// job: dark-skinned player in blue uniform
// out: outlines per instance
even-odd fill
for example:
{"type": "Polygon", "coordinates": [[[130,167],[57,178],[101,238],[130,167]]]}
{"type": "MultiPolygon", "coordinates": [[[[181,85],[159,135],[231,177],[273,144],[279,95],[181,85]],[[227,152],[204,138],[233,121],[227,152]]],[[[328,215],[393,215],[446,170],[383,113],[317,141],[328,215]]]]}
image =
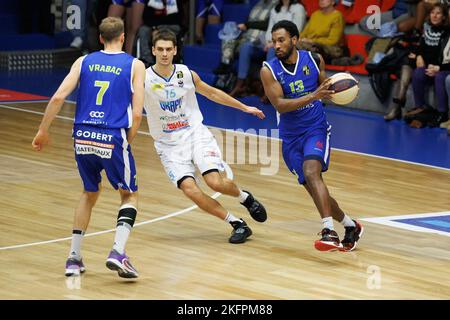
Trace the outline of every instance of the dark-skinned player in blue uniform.
{"type": "Polygon", "coordinates": [[[275,24],[272,29],[272,38],[277,57],[262,64],[261,77],[265,92],[271,103],[280,114],[279,127],[284,161],[291,172],[297,176],[299,183],[303,185],[311,196],[322,218],[323,228],[320,234],[321,238],[315,242],[315,249],[322,251],[340,250],[352,252],[363,232],[363,226],[358,222],[353,220],[342,211],[335,199],[330,196],[327,187],[322,178],[322,173],[328,169],[330,152],[330,134],[331,126],[328,124],[321,99],[329,99],[334,92],[328,89],[331,80],[325,75],[325,63],[320,55],[309,51],[297,50],[296,46],[299,39],[299,33],[295,24],[285,19],[275,24]],[[334,229],[333,218],[343,224],[345,228],[345,236],[341,243],[338,235],[334,229]]]}

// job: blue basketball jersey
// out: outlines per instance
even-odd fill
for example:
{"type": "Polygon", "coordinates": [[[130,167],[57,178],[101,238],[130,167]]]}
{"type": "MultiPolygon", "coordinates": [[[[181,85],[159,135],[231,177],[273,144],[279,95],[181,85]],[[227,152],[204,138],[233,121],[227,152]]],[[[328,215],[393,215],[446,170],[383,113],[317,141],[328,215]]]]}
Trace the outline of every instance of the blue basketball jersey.
{"type": "MultiPolygon", "coordinates": [[[[289,99],[298,98],[313,92],[317,89],[320,70],[309,51],[298,50],[298,58],[293,73],[285,68],[280,60],[276,57],[263,63],[272,73],[273,77],[279,82],[283,90],[284,98],[289,99]]],[[[303,134],[310,130],[323,127],[325,130],[328,126],[323,108],[323,104],[319,99],[313,102],[296,110],[280,114],[280,124],[279,122],[280,137],[286,141],[303,134]]]]}
{"type": "Polygon", "coordinates": [[[75,125],[79,124],[88,125],[105,128],[128,128],[132,126],[132,96],[133,92],[132,85],[132,73],[133,63],[135,58],[123,52],[117,53],[109,53],[102,51],[98,51],[85,56],[81,65],[79,87],[75,117],[75,125]]]}

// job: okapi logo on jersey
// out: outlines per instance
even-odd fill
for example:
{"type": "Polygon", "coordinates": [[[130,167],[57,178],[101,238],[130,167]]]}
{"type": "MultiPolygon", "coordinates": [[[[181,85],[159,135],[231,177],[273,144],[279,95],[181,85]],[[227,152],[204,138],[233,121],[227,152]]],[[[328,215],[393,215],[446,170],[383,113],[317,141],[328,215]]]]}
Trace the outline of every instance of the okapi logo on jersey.
{"type": "Polygon", "coordinates": [[[310,69],[308,65],[304,65],[306,66],[303,66],[302,70],[304,74],[305,75],[309,75],[310,73],[310,69]]]}
{"type": "Polygon", "coordinates": [[[177,79],[182,79],[184,76],[183,71],[177,71],[176,73],[177,79]]]}
{"type": "Polygon", "coordinates": [[[181,104],[182,98],[172,101],[160,101],[160,106],[162,110],[169,111],[173,113],[174,113],[181,104]]]}

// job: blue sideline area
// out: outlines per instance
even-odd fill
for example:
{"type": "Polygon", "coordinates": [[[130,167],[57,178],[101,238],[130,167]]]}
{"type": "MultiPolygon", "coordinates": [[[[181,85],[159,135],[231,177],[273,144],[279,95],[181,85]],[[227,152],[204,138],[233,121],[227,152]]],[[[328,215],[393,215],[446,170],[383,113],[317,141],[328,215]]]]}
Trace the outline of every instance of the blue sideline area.
{"type": "MultiPolygon", "coordinates": [[[[380,114],[366,112],[334,106],[326,106],[328,120],[332,126],[332,136],[331,145],[335,148],[409,161],[450,169],[450,140],[445,129],[438,128],[413,129],[407,126],[404,122],[397,120],[390,122],[385,122],[380,114]]],[[[205,125],[229,129],[241,129],[245,131],[254,128],[258,133],[260,129],[275,129],[277,125],[275,111],[272,106],[262,104],[256,96],[248,97],[241,99],[244,103],[261,108],[266,115],[266,120],[260,120],[253,116],[245,114],[232,108],[218,105],[199,95],[198,100],[203,113],[205,125]]],[[[68,69],[55,69],[50,71],[10,73],[0,72],[0,88],[51,97],[67,73],[68,69]]],[[[75,92],[68,100],[76,100],[75,92]]]]}

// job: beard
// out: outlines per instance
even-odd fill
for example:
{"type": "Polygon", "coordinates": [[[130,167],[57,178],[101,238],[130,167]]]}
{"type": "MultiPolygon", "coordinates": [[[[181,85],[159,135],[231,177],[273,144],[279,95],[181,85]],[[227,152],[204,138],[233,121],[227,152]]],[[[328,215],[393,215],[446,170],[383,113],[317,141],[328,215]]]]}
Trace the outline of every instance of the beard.
{"type": "Polygon", "coordinates": [[[291,43],[291,46],[287,49],[285,54],[280,53],[280,55],[279,56],[276,52],[276,55],[280,60],[284,62],[285,61],[290,57],[294,49],[294,47],[291,43]]]}

